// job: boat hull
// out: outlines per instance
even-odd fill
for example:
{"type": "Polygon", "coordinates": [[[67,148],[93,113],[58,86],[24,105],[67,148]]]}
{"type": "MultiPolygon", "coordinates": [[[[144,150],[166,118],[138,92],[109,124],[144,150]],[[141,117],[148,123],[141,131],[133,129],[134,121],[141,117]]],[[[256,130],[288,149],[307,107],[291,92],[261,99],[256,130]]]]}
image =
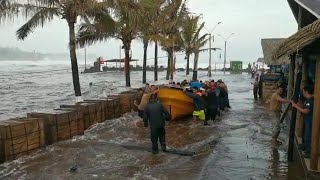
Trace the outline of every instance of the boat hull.
{"type": "Polygon", "coordinates": [[[158,98],[171,115],[172,120],[175,120],[183,118],[192,115],[194,108],[192,99],[184,94],[182,89],[166,87],[161,87],[158,93],[158,98]]]}

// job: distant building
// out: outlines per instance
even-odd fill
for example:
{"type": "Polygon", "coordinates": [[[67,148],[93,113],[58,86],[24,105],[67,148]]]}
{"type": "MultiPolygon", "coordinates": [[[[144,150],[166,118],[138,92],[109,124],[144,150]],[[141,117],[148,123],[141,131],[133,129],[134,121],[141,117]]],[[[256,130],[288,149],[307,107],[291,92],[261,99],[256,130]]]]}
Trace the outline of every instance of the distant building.
{"type": "Polygon", "coordinates": [[[242,71],[243,67],[243,62],[241,61],[230,61],[230,70],[233,71],[242,71]]]}

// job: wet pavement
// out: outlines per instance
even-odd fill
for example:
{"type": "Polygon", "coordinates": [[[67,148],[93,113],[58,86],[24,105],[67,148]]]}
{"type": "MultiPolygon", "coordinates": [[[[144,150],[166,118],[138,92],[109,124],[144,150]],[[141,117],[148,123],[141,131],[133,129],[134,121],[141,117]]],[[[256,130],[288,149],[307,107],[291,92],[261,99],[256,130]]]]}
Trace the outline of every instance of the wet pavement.
{"type": "Polygon", "coordinates": [[[258,103],[253,101],[249,75],[233,75],[226,78],[230,93],[230,100],[232,108],[223,112],[222,116],[208,126],[203,126],[201,122],[194,123],[189,119],[176,122],[169,122],[166,127],[167,137],[167,143],[170,148],[197,152],[195,156],[182,156],[160,152],[157,156],[145,150],[123,148],[120,144],[133,145],[144,147],[150,146],[149,135],[149,128],[135,127],[134,122],[140,118],[133,111],[121,118],[95,125],[82,136],[75,137],[71,140],[55,144],[30,156],[0,165],[0,179],[89,179],[183,179],[216,179],[220,180],[236,179],[305,179],[302,170],[298,163],[288,164],[287,159],[287,136],[288,124],[284,125],[279,139],[284,143],[280,146],[272,146],[271,141],[271,122],[267,109],[258,103]]]}

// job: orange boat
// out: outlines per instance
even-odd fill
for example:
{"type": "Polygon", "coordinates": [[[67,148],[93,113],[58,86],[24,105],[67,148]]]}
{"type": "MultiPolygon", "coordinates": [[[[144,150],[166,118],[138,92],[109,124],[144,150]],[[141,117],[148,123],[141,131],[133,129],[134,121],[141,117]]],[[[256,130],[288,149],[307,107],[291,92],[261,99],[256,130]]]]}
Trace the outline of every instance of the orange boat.
{"type": "Polygon", "coordinates": [[[158,98],[168,111],[171,115],[173,121],[174,120],[188,116],[192,115],[194,108],[193,101],[190,97],[186,96],[181,88],[172,87],[166,86],[162,86],[159,91],[158,94],[158,98]]]}

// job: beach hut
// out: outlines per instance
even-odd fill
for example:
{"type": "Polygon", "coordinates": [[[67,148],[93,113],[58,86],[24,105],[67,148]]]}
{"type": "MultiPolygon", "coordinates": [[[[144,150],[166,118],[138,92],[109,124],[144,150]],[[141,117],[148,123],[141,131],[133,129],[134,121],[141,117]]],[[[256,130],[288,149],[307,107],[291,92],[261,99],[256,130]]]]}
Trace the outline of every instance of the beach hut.
{"type": "MultiPolygon", "coordinates": [[[[303,159],[304,164],[309,171],[310,176],[320,172],[319,152],[320,122],[320,53],[319,49],[320,45],[320,1],[310,0],[287,0],[297,21],[299,31],[282,42],[274,51],[272,57],[273,62],[274,60],[284,57],[290,57],[290,69],[289,84],[294,84],[294,100],[297,101],[300,88],[306,84],[312,84],[314,87],[314,104],[312,128],[312,142],[311,159],[303,159]]],[[[293,109],[291,115],[289,146],[288,156],[289,160],[292,160],[294,139],[296,130],[296,125],[297,113],[295,109],[293,109]]]]}
{"type": "Polygon", "coordinates": [[[260,69],[264,68],[265,64],[266,65],[271,69],[266,73],[265,73],[261,76],[262,86],[262,102],[267,102],[275,91],[277,86],[282,84],[282,85],[286,86],[287,84],[286,77],[285,68],[289,63],[289,58],[287,57],[281,57],[277,59],[274,60],[272,57],[272,53],[277,47],[280,44],[286,39],[283,38],[267,38],[261,40],[261,44],[263,52],[264,57],[263,58],[259,58],[257,61],[258,66],[260,66],[260,69]]]}

